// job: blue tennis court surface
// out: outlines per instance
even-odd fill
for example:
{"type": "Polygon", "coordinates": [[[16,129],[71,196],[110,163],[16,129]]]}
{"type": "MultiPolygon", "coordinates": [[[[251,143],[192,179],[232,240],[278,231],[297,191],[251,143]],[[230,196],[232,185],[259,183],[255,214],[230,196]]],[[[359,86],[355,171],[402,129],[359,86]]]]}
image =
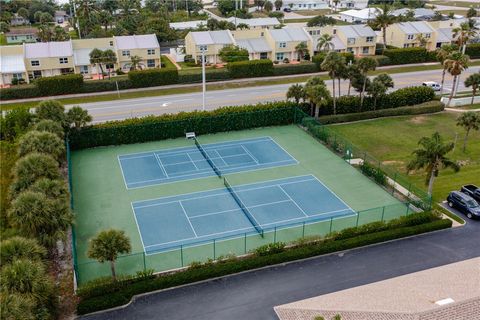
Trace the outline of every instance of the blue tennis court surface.
{"type": "MultiPolygon", "coordinates": [[[[166,250],[183,245],[189,245],[208,240],[239,235],[246,233],[256,233],[255,228],[226,188],[218,189],[132,203],[132,208],[137,222],[145,252],[152,253],[166,250]]],[[[294,223],[310,222],[357,214],[313,175],[308,175],[232,187],[237,195],[257,222],[261,228],[285,227],[294,223]]]]}
{"type": "MultiPolygon", "coordinates": [[[[197,147],[193,145],[192,147],[186,147],[126,155],[119,155],[119,160],[126,186],[129,189],[154,185],[176,181],[193,179],[215,175],[214,171],[197,147]]],[[[288,165],[299,163],[270,137],[262,137],[253,139],[232,141],[203,145],[204,150],[217,168],[224,174],[288,165]]]]}

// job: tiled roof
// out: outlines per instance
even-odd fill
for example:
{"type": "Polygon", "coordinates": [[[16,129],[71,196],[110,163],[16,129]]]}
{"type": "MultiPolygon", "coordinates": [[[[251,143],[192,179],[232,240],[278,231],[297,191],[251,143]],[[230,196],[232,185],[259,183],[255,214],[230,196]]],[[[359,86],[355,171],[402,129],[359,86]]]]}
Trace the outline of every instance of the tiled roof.
{"type": "Polygon", "coordinates": [[[376,34],[372,28],[366,25],[346,25],[344,26],[338,26],[337,29],[343,32],[348,38],[369,37],[374,37],[377,35],[376,34]]]}

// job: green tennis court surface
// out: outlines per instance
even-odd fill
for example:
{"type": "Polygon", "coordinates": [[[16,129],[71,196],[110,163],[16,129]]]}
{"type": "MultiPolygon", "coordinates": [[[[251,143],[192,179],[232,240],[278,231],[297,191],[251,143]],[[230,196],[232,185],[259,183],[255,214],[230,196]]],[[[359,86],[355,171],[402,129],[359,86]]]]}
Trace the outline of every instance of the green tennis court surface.
{"type": "MultiPolygon", "coordinates": [[[[238,172],[234,169],[226,175],[231,186],[245,207],[252,215],[263,232],[263,237],[235,201],[221,179],[216,175],[192,141],[183,138],[139,144],[104,147],[72,152],[72,174],[74,209],[76,220],[78,267],[78,279],[79,283],[110,274],[109,266],[89,259],[86,254],[89,240],[101,230],[112,228],[124,230],[132,241],[132,254],[118,259],[117,268],[120,273],[131,274],[146,269],[161,271],[187,266],[194,261],[204,261],[231,254],[244,254],[261,245],[277,241],[290,242],[302,237],[325,234],[337,230],[383,219],[392,219],[408,213],[408,207],[396,199],[298,127],[293,126],[273,127],[200,136],[200,140],[207,153],[210,145],[230,145],[232,141],[261,139],[267,137],[285,154],[296,160],[287,165],[259,167],[254,171],[238,172]],[[203,163],[207,176],[190,176],[188,180],[179,180],[129,189],[125,185],[119,156],[134,154],[157,154],[179,148],[198,154],[198,163],[203,163]],[[192,199],[197,195],[218,197],[215,201],[199,201],[192,199]],[[282,192],[281,187],[287,187],[289,182],[299,182],[298,187],[282,192]],[[170,223],[178,229],[166,230],[161,227],[166,223],[170,223]],[[185,212],[179,211],[180,203],[190,205],[185,212]],[[168,245],[170,241],[178,241],[176,249],[168,245]],[[171,208],[165,205],[168,200],[177,203],[171,208]],[[234,214],[217,214],[231,209],[234,214]],[[311,221],[323,215],[324,219],[311,221]],[[211,219],[215,216],[222,219],[211,219]]],[[[142,170],[142,166],[132,166],[132,170],[142,170]]],[[[260,156],[265,153],[259,152],[252,157],[260,156]]],[[[248,153],[243,150],[242,160],[248,153]]]]}

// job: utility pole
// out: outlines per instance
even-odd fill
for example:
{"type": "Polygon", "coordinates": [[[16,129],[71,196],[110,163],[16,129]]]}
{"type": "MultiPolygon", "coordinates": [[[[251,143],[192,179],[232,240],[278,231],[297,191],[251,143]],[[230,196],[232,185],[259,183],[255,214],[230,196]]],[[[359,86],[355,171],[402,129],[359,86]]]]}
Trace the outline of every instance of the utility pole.
{"type": "Polygon", "coordinates": [[[201,46],[202,58],[202,111],[205,111],[205,101],[206,87],[206,83],[205,64],[205,52],[207,48],[207,46],[201,46]]]}

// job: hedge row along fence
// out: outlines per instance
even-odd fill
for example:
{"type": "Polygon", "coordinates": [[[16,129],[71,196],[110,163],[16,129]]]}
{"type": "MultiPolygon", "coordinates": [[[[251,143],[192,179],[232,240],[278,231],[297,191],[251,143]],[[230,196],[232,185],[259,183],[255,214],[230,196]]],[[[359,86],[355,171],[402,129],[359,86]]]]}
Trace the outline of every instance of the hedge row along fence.
{"type": "Polygon", "coordinates": [[[190,268],[184,271],[161,276],[145,275],[135,279],[129,279],[115,283],[94,284],[78,291],[81,300],[77,307],[78,314],[85,314],[127,304],[134,296],[139,294],[186,284],[263,267],[330,253],[382,242],[432,231],[439,230],[451,227],[452,223],[450,219],[436,220],[429,222],[419,219],[420,224],[412,223],[401,227],[389,228],[380,223],[376,223],[364,226],[365,233],[349,230],[344,234],[340,234],[337,239],[326,240],[302,244],[282,250],[277,253],[265,255],[253,255],[243,259],[226,259],[216,263],[210,263],[190,268]]]}

